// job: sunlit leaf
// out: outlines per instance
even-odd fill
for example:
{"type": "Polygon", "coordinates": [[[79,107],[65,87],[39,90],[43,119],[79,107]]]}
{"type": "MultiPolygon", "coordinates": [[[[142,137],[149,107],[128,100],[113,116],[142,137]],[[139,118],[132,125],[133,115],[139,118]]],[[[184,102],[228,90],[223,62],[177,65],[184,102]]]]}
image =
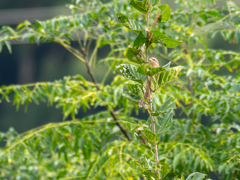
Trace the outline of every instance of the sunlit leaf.
{"type": "Polygon", "coordinates": [[[142,94],[144,94],[143,87],[140,86],[142,85],[136,84],[126,84],[126,86],[124,86],[124,90],[122,95],[130,100],[135,103],[136,103],[143,98],[144,95],[142,94]]]}
{"type": "Polygon", "coordinates": [[[167,36],[163,34],[158,30],[152,30],[151,33],[153,33],[153,42],[157,41],[158,39],[164,42],[164,45],[169,48],[173,48],[181,44],[181,42],[168,37],[169,36],[167,36]]]}
{"type": "Polygon", "coordinates": [[[176,102],[174,102],[172,97],[168,98],[158,109],[152,111],[154,112],[150,113],[150,114],[154,116],[158,116],[163,113],[171,109],[175,109],[176,108],[175,103],[176,102]]]}
{"type": "Polygon", "coordinates": [[[174,180],[185,180],[185,178],[182,174],[181,177],[181,179],[178,178],[178,176],[175,177],[174,180]]]}
{"type": "MultiPolygon", "coordinates": [[[[173,111],[174,110],[169,110],[169,111],[164,113],[160,115],[156,118],[155,119],[155,128],[156,134],[161,134],[165,133],[170,129],[172,121],[173,111]]],[[[151,119],[149,116],[148,121],[148,126],[149,124],[151,129],[152,128],[151,119]]]]}
{"type": "Polygon", "coordinates": [[[151,5],[154,6],[158,4],[161,0],[151,0],[151,5]]]}
{"type": "Polygon", "coordinates": [[[144,132],[144,137],[146,138],[149,143],[153,144],[153,142],[157,142],[158,144],[159,139],[158,135],[157,135],[152,132],[148,130],[142,130],[143,134],[144,132]]]}
{"type": "Polygon", "coordinates": [[[132,62],[141,64],[142,63],[146,61],[144,60],[143,59],[139,57],[140,56],[138,55],[142,53],[140,49],[134,48],[129,47],[128,49],[127,47],[127,51],[126,56],[129,60],[129,61],[133,61],[132,62]]]}
{"type": "Polygon", "coordinates": [[[9,41],[4,41],[10,54],[12,53],[12,50],[11,45],[9,41]]]}
{"type": "Polygon", "coordinates": [[[136,39],[135,38],[133,46],[135,47],[139,47],[143,45],[145,42],[146,44],[147,39],[142,32],[140,32],[136,39]]]}
{"type": "Polygon", "coordinates": [[[158,73],[158,72],[165,71],[167,70],[163,67],[160,67],[156,68],[152,67],[149,65],[142,65],[138,67],[137,72],[144,75],[148,76],[152,76],[158,73]]]}
{"type": "Polygon", "coordinates": [[[161,9],[161,12],[160,15],[161,13],[160,22],[164,22],[168,21],[168,20],[170,17],[170,9],[169,5],[165,4],[162,5],[158,7],[161,9]]]}
{"type": "Polygon", "coordinates": [[[131,7],[132,6],[140,12],[146,14],[148,12],[149,8],[149,0],[143,0],[145,1],[141,0],[131,0],[130,3],[131,7]]]}
{"type": "Polygon", "coordinates": [[[151,82],[151,90],[154,91],[158,90],[160,88],[166,84],[170,81],[174,79],[183,68],[183,66],[176,66],[178,67],[169,68],[169,70],[168,71],[163,69],[159,72],[153,76],[152,75],[151,82]]]}
{"type": "Polygon", "coordinates": [[[206,176],[206,174],[198,173],[200,172],[196,172],[191,174],[190,174],[186,180],[201,180],[205,178],[206,176]]]}
{"type": "Polygon", "coordinates": [[[146,78],[147,77],[137,72],[137,67],[133,65],[129,64],[120,64],[122,65],[118,65],[116,68],[122,75],[129,79],[140,83],[141,84],[143,84],[145,82],[146,78]]]}
{"type": "Polygon", "coordinates": [[[119,121],[120,123],[124,125],[127,129],[133,133],[135,133],[136,130],[141,127],[149,127],[147,125],[139,124],[135,124],[125,121],[119,121]]]}
{"type": "Polygon", "coordinates": [[[164,179],[167,174],[171,171],[171,167],[167,164],[162,162],[160,162],[154,165],[154,169],[159,171],[160,173],[161,180],[162,179],[164,179]]]}
{"type": "Polygon", "coordinates": [[[127,17],[129,16],[127,16],[122,13],[117,13],[116,16],[119,22],[123,24],[121,25],[123,25],[129,29],[136,32],[139,32],[144,30],[142,26],[137,22],[129,18],[127,17]]]}

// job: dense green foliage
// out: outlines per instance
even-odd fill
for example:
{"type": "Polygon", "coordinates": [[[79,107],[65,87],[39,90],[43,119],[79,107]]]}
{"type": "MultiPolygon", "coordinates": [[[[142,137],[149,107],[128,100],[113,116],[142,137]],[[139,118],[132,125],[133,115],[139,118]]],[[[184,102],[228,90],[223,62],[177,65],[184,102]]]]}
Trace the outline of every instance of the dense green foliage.
{"type": "Polygon", "coordinates": [[[209,172],[213,172],[221,179],[235,180],[240,177],[240,157],[239,153],[240,143],[240,79],[238,67],[240,63],[240,52],[208,48],[208,39],[221,38],[232,43],[238,43],[240,26],[240,8],[230,0],[225,2],[223,6],[216,9],[214,0],[197,0],[193,1],[175,0],[176,8],[172,11],[158,0],[151,0],[150,26],[151,30],[146,32],[147,16],[149,10],[146,5],[150,1],[124,0],[102,3],[97,0],[85,1],[77,0],[68,6],[75,13],[71,16],[61,16],[45,21],[37,21],[34,25],[27,21],[18,25],[16,29],[4,26],[0,31],[0,52],[6,46],[11,54],[11,40],[28,40],[32,43],[53,42],[60,44],[76,57],[86,67],[93,82],[85,80],[80,74],[73,77],[67,77],[51,82],[38,82],[34,84],[4,86],[0,88],[0,101],[12,102],[18,109],[22,104],[26,108],[33,103],[37,104],[41,101],[62,109],[64,118],[69,121],[46,125],[20,135],[12,129],[5,133],[0,134],[0,139],[6,141],[6,147],[0,150],[0,178],[13,179],[142,179],[143,175],[156,177],[157,169],[165,179],[171,180],[178,177],[183,178],[194,172],[202,172],[190,175],[188,179],[205,179],[205,174],[209,177],[209,172]],[[157,117],[156,126],[156,134],[151,132],[151,122],[132,116],[133,112],[137,114],[141,109],[136,102],[143,98],[146,76],[152,76],[151,90],[154,91],[152,116],[157,117]],[[110,68],[106,73],[106,77],[113,71],[119,70],[123,75],[116,75],[109,85],[105,84],[105,77],[101,83],[97,83],[94,76],[96,64],[106,65],[110,68]],[[160,68],[151,68],[139,54],[144,43],[149,55],[172,62],[160,68]],[[81,119],[75,117],[81,107],[85,110],[102,105],[106,110],[81,119]],[[111,50],[106,58],[99,60],[96,52],[103,46],[109,46],[111,50]],[[160,162],[156,163],[154,157],[154,141],[159,141],[157,148],[160,162]],[[70,42],[75,39],[79,42],[79,47],[72,47],[70,42]],[[225,69],[229,70],[228,76],[218,72],[225,69]],[[203,116],[208,119],[206,125],[201,124],[203,116]],[[176,102],[177,108],[176,115],[172,118],[176,102]],[[94,49],[90,52],[91,43],[95,45],[94,49]],[[78,10],[84,12],[77,15],[78,10]]]}

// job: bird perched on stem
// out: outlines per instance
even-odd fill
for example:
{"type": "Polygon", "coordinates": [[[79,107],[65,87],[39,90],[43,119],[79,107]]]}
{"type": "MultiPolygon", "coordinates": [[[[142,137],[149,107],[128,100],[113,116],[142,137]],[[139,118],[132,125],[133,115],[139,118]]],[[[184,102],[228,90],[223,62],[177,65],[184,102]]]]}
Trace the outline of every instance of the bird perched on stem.
{"type": "MultiPolygon", "coordinates": [[[[151,78],[149,77],[147,77],[146,84],[146,90],[144,94],[144,99],[148,101],[151,101],[152,99],[152,92],[150,88],[151,84],[151,78]]],[[[151,57],[149,60],[150,66],[155,68],[160,67],[158,60],[154,57],[151,57]]],[[[142,107],[144,107],[146,110],[148,107],[148,106],[144,101],[142,98],[139,102],[139,106],[142,107]]]]}
{"type": "Polygon", "coordinates": [[[150,65],[150,66],[156,68],[156,67],[160,67],[158,60],[154,57],[152,57],[149,59],[150,65]]]}

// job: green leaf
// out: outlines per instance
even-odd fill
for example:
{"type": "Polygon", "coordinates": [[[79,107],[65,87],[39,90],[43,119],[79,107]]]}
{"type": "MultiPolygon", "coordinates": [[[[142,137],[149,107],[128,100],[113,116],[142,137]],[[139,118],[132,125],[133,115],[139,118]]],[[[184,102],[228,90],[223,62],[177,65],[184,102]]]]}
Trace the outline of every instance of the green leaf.
{"type": "Polygon", "coordinates": [[[207,22],[207,16],[204,14],[199,14],[199,17],[206,22],[207,22]]]}
{"type": "Polygon", "coordinates": [[[25,113],[27,113],[28,106],[29,104],[29,100],[26,100],[25,105],[25,111],[24,109],[25,113]]]}
{"type": "Polygon", "coordinates": [[[181,177],[181,179],[178,178],[178,176],[175,177],[174,180],[185,180],[185,178],[182,174],[181,177]]]}
{"type": "Polygon", "coordinates": [[[240,63],[240,60],[238,60],[234,62],[232,66],[233,69],[237,69],[240,63]]]}
{"type": "Polygon", "coordinates": [[[156,74],[161,71],[165,70],[166,72],[166,70],[164,67],[160,67],[156,68],[152,67],[149,65],[142,65],[138,67],[137,72],[138,72],[144,75],[148,76],[152,76],[156,74]]]}
{"type": "Polygon", "coordinates": [[[179,163],[180,161],[181,163],[182,154],[180,153],[176,155],[175,154],[172,165],[174,172],[176,170],[177,166],[179,163]]]}
{"type": "Polygon", "coordinates": [[[4,41],[10,54],[12,53],[11,45],[9,41],[4,41]]]}
{"type": "Polygon", "coordinates": [[[204,174],[197,172],[193,172],[195,173],[190,174],[186,180],[201,180],[205,178],[206,176],[206,174],[204,174]]]}
{"type": "Polygon", "coordinates": [[[134,43],[133,47],[134,46],[135,47],[139,47],[143,45],[145,42],[146,44],[147,39],[141,31],[135,40],[134,43]]]}
{"type": "Polygon", "coordinates": [[[123,89],[123,93],[124,92],[122,95],[130,100],[135,103],[136,103],[143,98],[144,94],[143,87],[141,85],[137,84],[126,84],[123,89]]]}
{"type": "Polygon", "coordinates": [[[142,131],[146,137],[147,141],[152,144],[153,144],[153,140],[154,141],[158,143],[159,142],[159,138],[157,134],[155,134],[149,130],[142,130],[142,131]]]}
{"type": "Polygon", "coordinates": [[[31,94],[31,97],[36,104],[39,105],[39,100],[37,98],[34,94],[31,94]]]}
{"type": "Polygon", "coordinates": [[[39,97],[41,101],[46,102],[45,96],[45,92],[44,95],[41,91],[40,86],[35,92],[38,97],[39,97]]]}
{"type": "Polygon", "coordinates": [[[163,178],[171,171],[171,167],[167,164],[163,162],[160,162],[158,163],[153,166],[156,171],[158,170],[160,173],[160,175],[161,179],[165,179],[163,178]]]}
{"type": "Polygon", "coordinates": [[[169,70],[171,63],[171,62],[168,63],[163,66],[166,70],[169,70]]]}
{"type": "Polygon", "coordinates": [[[32,37],[34,40],[34,36],[38,34],[35,32],[29,32],[31,33],[26,33],[22,36],[22,40],[29,39],[30,43],[32,41],[32,37]]]}
{"type": "Polygon", "coordinates": [[[126,56],[129,60],[130,61],[135,63],[142,64],[144,62],[146,61],[141,58],[137,56],[139,55],[137,54],[141,53],[141,50],[136,48],[130,48],[130,46],[127,50],[126,56]]]}
{"type": "Polygon", "coordinates": [[[129,29],[135,32],[145,31],[144,30],[144,28],[137,22],[133,20],[128,18],[128,16],[127,16],[122,13],[117,13],[116,16],[119,22],[129,29]]]}
{"type": "Polygon", "coordinates": [[[156,91],[162,87],[170,81],[174,79],[184,67],[182,66],[175,66],[177,67],[169,68],[169,71],[165,70],[164,69],[153,76],[151,78],[151,90],[155,92],[156,91]]]}
{"type": "Polygon", "coordinates": [[[133,133],[139,128],[142,127],[147,127],[148,129],[148,126],[147,125],[139,124],[135,124],[125,121],[119,120],[121,121],[117,121],[126,127],[127,129],[133,133]]]}
{"type": "Polygon", "coordinates": [[[220,19],[221,17],[221,16],[218,11],[213,9],[214,10],[207,11],[206,13],[211,16],[215,18],[216,19],[220,19]]]}
{"type": "Polygon", "coordinates": [[[33,36],[29,38],[29,42],[32,43],[34,43],[35,39],[33,36]]]}
{"type": "Polygon", "coordinates": [[[148,12],[149,8],[149,1],[147,0],[131,0],[130,3],[131,7],[132,6],[140,12],[146,14],[148,12]]]}
{"type": "Polygon", "coordinates": [[[142,98],[139,96],[132,94],[127,93],[123,93],[122,96],[123,96],[135,104],[138,104],[138,100],[139,102],[142,98]]]}
{"type": "Polygon", "coordinates": [[[162,5],[158,7],[161,9],[161,14],[160,12],[161,15],[160,22],[164,22],[168,21],[168,20],[170,17],[170,9],[169,5],[165,4],[162,5]]]}
{"type": "Polygon", "coordinates": [[[158,173],[152,168],[152,164],[156,164],[157,163],[153,163],[148,157],[148,159],[145,157],[141,157],[138,161],[138,162],[143,170],[143,176],[144,176],[148,179],[158,179],[158,173]]]}
{"type": "Polygon", "coordinates": [[[151,168],[151,165],[149,159],[144,158],[146,157],[141,157],[138,161],[138,162],[143,168],[147,169],[151,168]]]}
{"type": "Polygon", "coordinates": [[[141,97],[144,97],[144,93],[143,86],[139,84],[125,84],[125,88],[126,86],[128,90],[132,93],[141,97]]]}
{"type": "Polygon", "coordinates": [[[161,0],[151,0],[151,5],[154,6],[158,4],[161,0]]]}
{"type": "Polygon", "coordinates": [[[150,114],[154,116],[158,116],[163,113],[170,110],[170,109],[174,109],[176,108],[175,103],[176,102],[174,102],[172,97],[168,98],[156,111],[154,111],[151,113],[150,114]]]}
{"type": "Polygon", "coordinates": [[[168,37],[169,36],[167,36],[163,34],[158,30],[152,30],[151,33],[153,33],[153,41],[151,42],[154,42],[160,39],[161,40],[164,42],[165,46],[169,48],[173,48],[181,44],[181,42],[168,37]]]}
{"type": "Polygon", "coordinates": [[[193,170],[195,171],[200,164],[201,158],[200,156],[199,156],[195,158],[194,163],[193,170]]]}
{"type": "Polygon", "coordinates": [[[232,87],[233,91],[236,92],[240,92],[240,84],[233,84],[232,87]]]}
{"type": "Polygon", "coordinates": [[[64,150],[64,158],[67,163],[69,163],[69,160],[68,155],[66,150],[64,150]]]}
{"type": "Polygon", "coordinates": [[[196,24],[200,27],[204,26],[202,25],[204,24],[200,21],[196,21],[198,22],[196,24]]]}
{"type": "Polygon", "coordinates": [[[157,117],[157,119],[155,123],[155,128],[156,134],[161,134],[165,133],[170,129],[172,121],[173,111],[174,110],[169,110],[168,112],[164,113],[157,117]]]}
{"type": "Polygon", "coordinates": [[[137,82],[141,84],[143,84],[145,82],[146,78],[147,77],[137,72],[137,67],[133,65],[129,64],[121,64],[117,66],[116,65],[116,69],[124,76],[129,79],[137,82]]]}
{"type": "Polygon", "coordinates": [[[146,178],[151,180],[152,179],[158,179],[158,173],[154,173],[150,170],[145,170],[143,173],[143,174],[146,178]]]}
{"type": "Polygon", "coordinates": [[[233,71],[229,64],[225,64],[225,66],[231,73],[233,71]]]}

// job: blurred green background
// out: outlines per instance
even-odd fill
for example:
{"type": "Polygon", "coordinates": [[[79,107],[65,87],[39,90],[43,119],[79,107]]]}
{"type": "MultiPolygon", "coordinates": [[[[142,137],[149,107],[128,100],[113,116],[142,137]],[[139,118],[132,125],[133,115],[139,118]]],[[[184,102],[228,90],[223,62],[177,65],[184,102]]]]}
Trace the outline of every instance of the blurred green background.
{"type": "MultiPolygon", "coordinates": [[[[40,81],[52,81],[63,78],[64,76],[82,74],[88,81],[90,79],[86,71],[85,65],[83,64],[59,45],[54,43],[45,43],[40,45],[30,44],[26,41],[13,44],[11,55],[5,46],[0,54],[0,86],[14,84],[25,84],[40,81]]],[[[19,23],[27,19],[31,22],[48,19],[58,15],[70,15],[71,11],[64,7],[66,4],[71,2],[67,0],[43,0],[39,1],[27,0],[0,0],[0,26],[5,25],[10,25],[14,28],[19,23]]],[[[62,121],[62,117],[61,109],[57,109],[53,106],[49,106],[42,102],[40,105],[30,104],[26,114],[24,110],[24,106],[20,106],[20,108],[17,112],[15,107],[10,103],[2,102],[0,105],[0,131],[6,131],[11,127],[13,127],[20,133],[41,125],[52,122],[62,121]]],[[[213,41],[209,41],[210,48],[230,50],[239,51],[240,46],[235,44],[226,43],[221,37],[217,38],[213,41]]],[[[106,71],[106,67],[100,65],[95,73],[98,81],[102,79],[106,71]]],[[[98,52],[98,59],[104,58],[107,54],[109,50],[108,47],[105,47],[98,52]]],[[[80,111],[78,118],[80,118],[88,114],[94,113],[95,109],[93,109],[86,112],[80,111]]],[[[230,74],[226,69],[222,69],[220,74],[230,74]]],[[[109,83],[114,76],[109,76],[106,83],[109,83]]],[[[217,6],[221,7],[221,6],[224,1],[218,1],[217,6]]],[[[174,9],[174,4],[171,0],[170,6],[174,9]]],[[[162,0],[162,3],[170,3],[166,0],[162,0]]],[[[240,6],[239,0],[234,1],[240,6]]],[[[72,42],[73,45],[77,45],[76,42],[72,42]]]]}

